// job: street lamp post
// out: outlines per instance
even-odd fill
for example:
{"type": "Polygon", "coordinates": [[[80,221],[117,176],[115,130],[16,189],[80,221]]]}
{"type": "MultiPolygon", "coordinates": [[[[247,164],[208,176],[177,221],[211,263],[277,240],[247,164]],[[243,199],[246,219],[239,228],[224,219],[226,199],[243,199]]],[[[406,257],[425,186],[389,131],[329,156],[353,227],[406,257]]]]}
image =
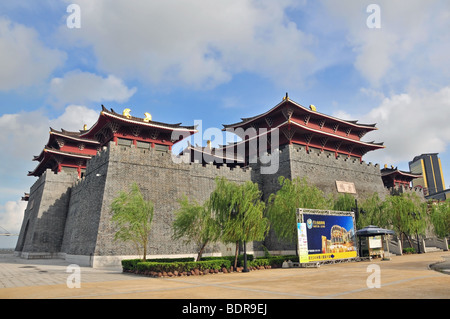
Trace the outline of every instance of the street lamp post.
{"type": "MultiPolygon", "coordinates": [[[[417,224],[415,228],[416,232],[416,237],[418,250],[418,254],[419,254],[423,253],[421,252],[419,238],[418,233],[418,229],[417,224]]],[[[410,214],[413,218],[415,220],[419,220],[420,218],[420,213],[411,212],[410,214]]]]}
{"type": "Polygon", "coordinates": [[[244,270],[243,268],[242,272],[249,272],[248,268],[247,267],[247,261],[246,246],[246,241],[243,242],[244,254],[244,270]]]}
{"type": "MultiPolygon", "coordinates": [[[[357,199],[355,199],[355,207],[350,209],[355,213],[355,227],[357,227],[360,215],[360,213],[363,214],[367,213],[363,210],[361,208],[361,211],[358,207],[357,199]]],[[[361,237],[359,237],[359,254],[361,258],[362,256],[362,250],[361,237]]]]}
{"type": "MultiPolygon", "coordinates": [[[[243,243],[243,247],[244,253],[243,251],[244,259],[244,270],[243,268],[242,272],[249,272],[247,265],[247,259],[246,246],[246,242],[244,239],[243,243]]],[[[232,209],[231,214],[234,216],[236,216],[238,212],[236,206],[236,204],[232,209]]]]}

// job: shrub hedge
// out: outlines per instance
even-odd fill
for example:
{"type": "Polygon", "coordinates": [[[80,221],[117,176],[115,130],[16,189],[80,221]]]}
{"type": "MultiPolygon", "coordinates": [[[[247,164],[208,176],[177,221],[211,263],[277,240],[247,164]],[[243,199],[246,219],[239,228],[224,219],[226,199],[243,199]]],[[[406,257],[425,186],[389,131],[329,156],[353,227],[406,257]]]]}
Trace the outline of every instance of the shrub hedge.
{"type": "Polygon", "coordinates": [[[411,247],[406,247],[408,248],[403,248],[403,251],[401,252],[408,254],[415,254],[416,252],[415,248],[411,247]]]}
{"type": "MultiPolygon", "coordinates": [[[[200,259],[201,261],[214,260],[228,260],[232,263],[230,264],[234,266],[235,256],[223,256],[217,257],[213,256],[215,257],[203,257],[200,259]]],[[[238,260],[237,265],[238,267],[242,267],[244,262],[244,255],[238,255],[238,260]]],[[[252,254],[247,254],[247,261],[251,261],[255,258],[254,257],[252,254]]]]}
{"type": "Polygon", "coordinates": [[[140,262],[142,262],[142,259],[126,259],[121,261],[122,267],[124,271],[135,271],[137,268],[137,264],[140,262]]]}
{"type": "MultiPolygon", "coordinates": [[[[194,257],[188,257],[186,258],[169,258],[151,259],[147,259],[144,261],[149,262],[170,263],[173,262],[192,262],[195,260],[194,257]]],[[[124,270],[127,270],[132,271],[137,270],[137,265],[139,262],[143,262],[143,260],[141,259],[130,259],[126,260],[122,260],[122,266],[124,270]]]]}
{"type": "Polygon", "coordinates": [[[212,270],[220,270],[223,268],[229,269],[231,265],[231,262],[227,260],[212,260],[210,261],[188,262],[141,262],[143,261],[137,263],[136,270],[139,272],[146,272],[144,271],[153,272],[190,272],[191,270],[198,269],[199,271],[203,271],[207,269],[212,270]]]}
{"type": "MultiPolygon", "coordinates": [[[[224,256],[220,257],[204,257],[199,261],[193,261],[195,258],[183,258],[161,259],[151,259],[144,261],[140,259],[134,259],[122,260],[123,271],[128,272],[135,272],[139,273],[150,272],[167,272],[189,272],[196,269],[203,271],[207,269],[212,270],[220,270],[224,268],[229,269],[234,265],[234,256],[224,256]]],[[[247,260],[248,260],[247,265],[250,268],[269,267],[281,267],[283,262],[289,260],[294,262],[298,261],[298,256],[274,256],[255,258],[253,255],[249,254],[247,260]]],[[[243,267],[243,257],[241,254],[238,258],[238,267],[243,267]]]]}

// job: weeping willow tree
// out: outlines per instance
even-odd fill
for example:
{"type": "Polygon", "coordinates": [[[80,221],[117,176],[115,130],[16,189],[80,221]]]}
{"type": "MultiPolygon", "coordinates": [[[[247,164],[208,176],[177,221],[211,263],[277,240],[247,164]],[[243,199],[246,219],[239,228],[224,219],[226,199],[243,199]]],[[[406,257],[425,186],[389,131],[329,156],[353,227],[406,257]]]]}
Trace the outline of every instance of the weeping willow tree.
{"type": "Polygon", "coordinates": [[[268,203],[267,215],[271,223],[271,227],[274,231],[277,237],[292,242],[297,238],[297,233],[296,212],[298,208],[325,209],[331,209],[330,201],[321,190],[314,186],[308,184],[306,178],[301,179],[296,177],[293,181],[280,175],[278,181],[281,187],[276,193],[269,196],[268,203]]]}
{"type": "Polygon", "coordinates": [[[118,229],[114,236],[114,240],[131,241],[135,247],[137,252],[141,252],[143,256],[143,260],[146,260],[147,250],[149,241],[149,237],[153,216],[154,206],[152,202],[144,199],[139,187],[136,183],[132,183],[130,192],[121,191],[118,196],[113,201],[111,205],[112,217],[112,222],[118,229]]]}
{"type": "Polygon", "coordinates": [[[198,204],[196,201],[190,202],[186,196],[185,196],[179,200],[180,208],[175,213],[175,219],[173,223],[173,229],[174,233],[172,237],[175,239],[183,239],[185,243],[195,243],[199,248],[197,256],[197,262],[201,259],[202,255],[207,244],[218,241],[221,233],[218,221],[214,218],[213,213],[208,202],[206,202],[202,205],[198,204]]]}
{"type": "Polygon", "coordinates": [[[355,209],[355,198],[353,195],[346,193],[342,193],[344,194],[339,194],[337,198],[334,201],[333,206],[333,210],[342,211],[351,211],[354,207],[355,209]]]}
{"type": "Polygon", "coordinates": [[[448,199],[444,202],[434,203],[430,205],[431,207],[431,220],[435,232],[438,237],[445,237],[450,235],[450,199],[448,199]]]}
{"type": "Polygon", "coordinates": [[[234,266],[236,267],[238,258],[239,244],[241,241],[246,242],[263,240],[268,232],[269,228],[269,222],[263,215],[265,204],[261,199],[261,194],[257,184],[249,181],[243,184],[238,184],[229,181],[222,177],[216,179],[216,189],[211,193],[209,203],[211,208],[215,213],[215,217],[220,226],[221,232],[221,240],[226,243],[235,243],[236,245],[234,266]]]}
{"type": "Polygon", "coordinates": [[[359,216],[358,228],[362,228],[369,225],[375,225],[384,228],[390,228],[389,219],[389,214],[387,213],[386,206],[385,202],[379,197],[378,193],[374,193],[361,201],[360,206],[362,212],[359,216]]]}
{"type": "Polygon", "coordinates": [[[414,193],[410,194],[403,193],[398,196],[388,196],[385,203],[388,224],[392,225],[395,231],[402,236],[406,237],[412,247],[411,235],[418,234],[416,235],[424,234],[427,225],[426,204],[421,202],[418,196],[414,193]]]}

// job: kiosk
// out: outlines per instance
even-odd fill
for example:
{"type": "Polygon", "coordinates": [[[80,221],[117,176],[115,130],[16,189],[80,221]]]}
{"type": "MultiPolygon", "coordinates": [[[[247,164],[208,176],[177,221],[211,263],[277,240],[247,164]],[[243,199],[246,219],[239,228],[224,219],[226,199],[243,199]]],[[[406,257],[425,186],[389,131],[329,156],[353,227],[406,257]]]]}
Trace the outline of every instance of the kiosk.
{"type": "Polygon", "coordinates": [[[372,257],[380,257],[382,256],[384,260],[389,260],[389,258],[386,258],[383,248],[382,241],[383,236],[385,238],[388,254],[389,252],[389,245],[385,235],[395,235],[395,232],[392,230],[384,229],[374,225],[370,225],[366,227],[357,231],[356,230],[356,235],[359,239],[360,256],[362,256],[361,238],[366,236],[366,240],[368,248],[369,256],[372,257]]]}

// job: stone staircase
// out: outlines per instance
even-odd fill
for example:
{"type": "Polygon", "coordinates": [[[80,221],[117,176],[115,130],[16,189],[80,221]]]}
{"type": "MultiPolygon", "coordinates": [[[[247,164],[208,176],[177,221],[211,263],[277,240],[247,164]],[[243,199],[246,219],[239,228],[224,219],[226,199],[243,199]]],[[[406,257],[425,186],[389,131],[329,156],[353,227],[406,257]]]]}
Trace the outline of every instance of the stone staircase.
{"type": "Polygon", "coordinates": [[[438,247],[432,246],[427,246],[425,247],[425,251],[426,253],[435,252],[440,252],[444,250],[438,247]]]}
{"type": "Polygon", "coordinates": [[[445,238],[425,238],[424,241],[424,245],[425,251],[426,253],[433,252],[445,251],[448,250],[448,240],[445,238]]]}

